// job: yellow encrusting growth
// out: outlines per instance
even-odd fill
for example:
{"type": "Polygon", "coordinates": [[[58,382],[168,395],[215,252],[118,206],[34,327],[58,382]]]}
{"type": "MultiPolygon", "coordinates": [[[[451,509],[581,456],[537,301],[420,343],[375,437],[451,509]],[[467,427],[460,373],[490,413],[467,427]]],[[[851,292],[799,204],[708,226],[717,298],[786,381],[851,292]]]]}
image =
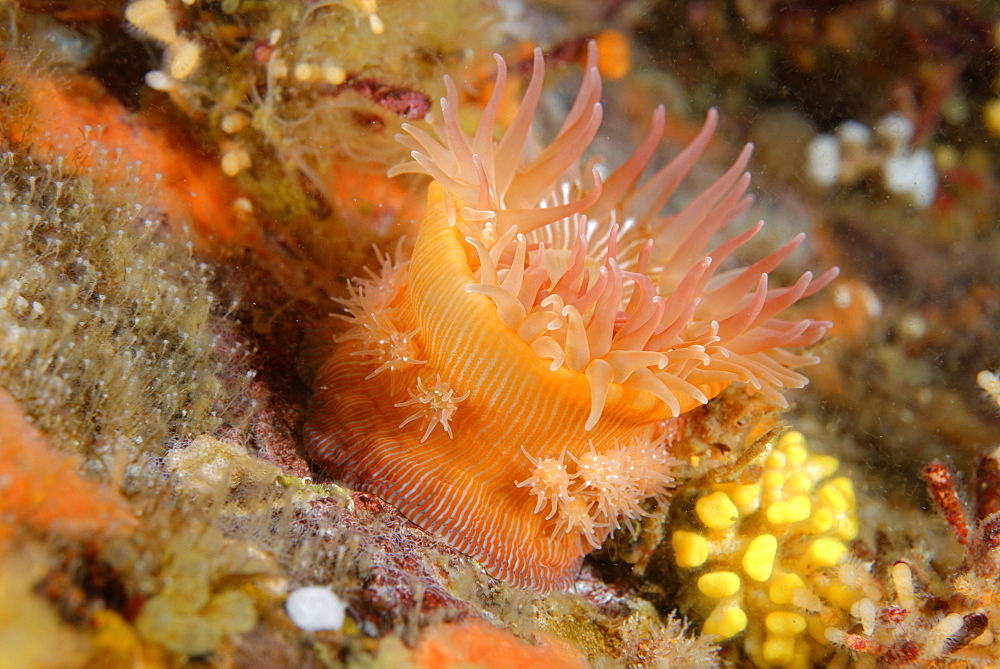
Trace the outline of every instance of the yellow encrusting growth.
{"type": "Polygon", "coordinates": [[[742,558],[742,566],[745,573],[755,581],[763,582],[769,579],[773,569],[774,560],[777,549],[777,541],[773,534],[763,534],[751,540],[742,558]]]}
{"type": "Polygon", "coordinates": [[[842,628],[851,620],[852,608],[864,595],[858,580],[849,578],[857,570],[865,571],[848,557],[850,552],[846,543],[858,535],[853,485],[847,477],[833,477],[840,463],[834,457],[811,453],[803,436],[797,432],[782,434],[770,451],[757,459],[762,470],[757,481],[721,482],[696,491],[689,526],[679,525],[671,537],[677,567],[698,570],[695,574],[680,574],[688,586],[682,591],[681,604],[705,617],[703,631],[725,640],[742,634],[742,648],[757,666],[809,667],[833,650],[826,636],[827,627],[842,628]]]}
{"type": "Polygon", "coordinates": [[[793,573],[786,573],[772,579],[769,584],[768,595],[771,601],[776,604],[792,604],[794,592],[799,588],[805,587],[805,583],[801,577],[793,573]]]}
{"type": "Polygon", "coordinates": [[[741,583],[739,576],[735,573],[730,571],[719,571],[705,574],[698,578],[698,588],[705,596],[718,598],[731,596],[739,590],[741,583]]]}
{"type": "Polygon", "coordinates": [[[737,606],[732,605],[724,607],[718,607],[710,614],[703,627],[703,633],[714,635],[724,640],[742,632],[747,627],[748,619],[746,613],[737,606]]]}
{"type": "Polygon", "coordinates": [[[804,495],[799,495],[787,501],[783,500],[772,503],[768,508],[767,513],[768,520],[771,524],[780,525],[796,522],[809,518],[811,514],[811,503],[808,497],[804,495]]]}
{"type": "Polygon", "coordinates": [[[696,512],[700,520],[709,527],[713,529],[725,529],[730,527],[737,521],[739,514],[736,506],[725,492],[719,491],[701,498],[696,502],[696,512]]]}
{"type": "Polygon", "coordinates": [[[805,564],[805,569],[812,570],[818,567],[832,567],[839,563],[841,559],[847,551],[846,545],[836,539],[828,538],[821,538],[814,541],[810,546],[806,554],[807,560],[805,564]]]}
{"type": "Polygon", "coordinates": [[[676,562],[679,567],[697,567],[703,565],[707,559],[709,550],[708,542],[706,538],[698,534],[681,530],[673,532],[672,543],[676,562]]]}

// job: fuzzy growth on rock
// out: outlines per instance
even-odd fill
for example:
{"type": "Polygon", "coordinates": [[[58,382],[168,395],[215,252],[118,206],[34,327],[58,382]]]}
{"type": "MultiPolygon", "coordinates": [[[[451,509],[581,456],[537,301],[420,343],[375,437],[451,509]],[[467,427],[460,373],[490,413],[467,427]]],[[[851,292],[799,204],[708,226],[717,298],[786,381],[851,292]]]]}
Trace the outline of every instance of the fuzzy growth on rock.
{"type": "Polygon", "coordinates": [[[86,182],[67,177],[60,161],[49,165],[32,163],[10,146],[0,155],[0,385],[7,387],[59,447],[91,456],[87,464],[105,472],[142,461],[144,453],[159,453],[167,436],[189,430],[212,432],[227,422],[237,423],[249,417],[250,403],[239,399],[226,406],[217,405],[217,397],[240,398],[250,377],[238,364],[243,354],[238,343],[225,361],[219,353],[222,338],[213,331],[213,320],[223,308],[209,286],[213,278],[209,267],[193,258],[190,249],[163,235],[160,222],[132,201],[134,183],[126,182],[98,193],[86,182]]]}

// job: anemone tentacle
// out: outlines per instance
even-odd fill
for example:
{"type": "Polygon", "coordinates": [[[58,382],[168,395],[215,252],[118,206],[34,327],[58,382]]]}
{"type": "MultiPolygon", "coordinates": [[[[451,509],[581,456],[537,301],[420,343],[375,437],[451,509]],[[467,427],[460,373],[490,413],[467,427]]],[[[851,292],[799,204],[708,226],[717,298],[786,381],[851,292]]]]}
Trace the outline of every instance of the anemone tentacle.
{"type": "Polygon", "coordinates": [[[718,272],[722,262],[755,234],[759,226],[707,255],[704,250],[713,235],[750,207],[748,163],[753,146],[747,145],[730,168],[677,214],[660,217],[659,211],[703,153],[718,122],[714,109],[690,145],[644,184],[639,182],[662,137],[665,116],[662,107],[655,110],[648,135],[630,159],[587,193],[580,181],[565,182],[595,132],[600,116],[599,85],[592,48],[582,87],[559,136],[545,149],[528,159],[523,118],[534,112],[543,69],[541,52],[536,50],[531,83],[513,124],[498,142],[491,131],[507,71],[499,58],[496,87],[474,136],[467,135],[458,124],[456,88],[450,83],[436,137],[419,130],[402,140],[413,148],[414,161],[398,171],[425,171],[442,183],[449,211],[489,210],[489,223],[476,230],[473,221],[463,221],[478,283],[466,288],[493,300],[502,324],[521,335],[536,352],[573,371],[587,373],[592,382],[593,410],[586,424],[591,427],[601,418],[608,384],[619,383],[656,391],[676,414],[679,394],[704,402],[710,397],[689,376],[719,370],[778,401],[781,393],[769,386],[802,385],[801,375],[786,373],[768,351],[814,343],[825,334],[827,323],[802,321],[794,333],[775,318],[783,309],[826,285],[837,273],[833,269],[816,280],[807,272],[790,288],[770,289],[766,277],[802,243],[801,235],[761,260],[741,269],[718,272]],[[713,321],[719,325],[701,366],[671,363],[691,360],[689,348],[713,321]],[[657,353],[648,357],[609,355],[613,352],[657,353]]]}

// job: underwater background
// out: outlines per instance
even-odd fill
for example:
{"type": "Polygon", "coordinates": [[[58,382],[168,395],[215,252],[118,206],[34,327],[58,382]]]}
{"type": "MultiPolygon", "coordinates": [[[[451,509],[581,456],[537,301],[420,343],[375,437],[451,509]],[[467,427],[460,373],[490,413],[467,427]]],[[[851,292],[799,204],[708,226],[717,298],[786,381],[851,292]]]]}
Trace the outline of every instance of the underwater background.
{"type": "Polygon", "coordinates": [[[995,666],[1000,660],[1000,228],[1000,4],[987,0],[706,0],[696,1],[248,0],[0,0],[0,650],[0,667],[438,667],[995,666]],[[357,288],[408,258],[426,208],[427,178],[385,175],[410,153],[395,135],[440,116],[445,74],[456,83],[461,127],[472,133],[495,95],[497,128],[509,128],[532,72],[533,48],[544,52],[546,73],[532,127],[540,142],[553,141],[584,77],[591,42],[603,88],[603,121],[584,157],[617,168],[641,144],[656,105],[664,105],[663,131],[650,164],[659,169],[695,137],[710,108],[718,109],[719,127],[668,206],[667,216],[696,200],[752,141],[752,206],[732,224],[740,234],[761,218],[767,223],[732,262],[752,264],[804,231],[805,242],[770,274],[782,286],[837,265],[841,273],[829,286],[785,311],[794,321],[831,322],[824,340],[808,346],[807,387],[782,390],[787,409],[738,383],[660,426],[672,465],[670,493],[644,495],[563,589],[514,587],[373,493],[312,461],[303,442],[320,360],[357,305],[357,288]],[[506,88],[496,93],[494,52],[507,62],[506,88]]]}

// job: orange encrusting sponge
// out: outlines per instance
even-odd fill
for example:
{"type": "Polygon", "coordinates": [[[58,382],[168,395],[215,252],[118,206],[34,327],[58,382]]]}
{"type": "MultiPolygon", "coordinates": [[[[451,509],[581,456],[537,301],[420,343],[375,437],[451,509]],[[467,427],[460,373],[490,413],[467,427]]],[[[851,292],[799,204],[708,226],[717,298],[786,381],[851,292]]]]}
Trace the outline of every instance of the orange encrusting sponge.
{"type": "Polygon", "coordinates": [[[233,205],[242,194],[234,181],[223,174],[217,157],[200,147],[172,121],[151,111],[129,112],[96,81],[83,75],[38,73],[25,66],[23,74],[14,75],[13,89],[23,105],[10,107],[20,113],[11,113],[0,128],[0,137],[28,147],[37,159],[51,161],[59,157],[71,172],[92,177],[100,187],[108,187],[134,177],[138,178],[137,196],[155,198],[143,204],[157,206],[176,224],[193,223],[197,241],[234,242],[249,243],[256,234],[253,227],[241,223],[239,213],[233,205]],[[100,149],[90,145],[96,139],[100,149]]]}
{"type": "Polygon", "coordinates": [[[0,387],[0,551],[23,527],[35,532],[52,532],[75,538],[126,534],[137,528],[139,522],[124,499],[114,490],[83,478],[76,472],[74,459],[60,454],[25,417],[17,400],[0,387]]]}

